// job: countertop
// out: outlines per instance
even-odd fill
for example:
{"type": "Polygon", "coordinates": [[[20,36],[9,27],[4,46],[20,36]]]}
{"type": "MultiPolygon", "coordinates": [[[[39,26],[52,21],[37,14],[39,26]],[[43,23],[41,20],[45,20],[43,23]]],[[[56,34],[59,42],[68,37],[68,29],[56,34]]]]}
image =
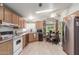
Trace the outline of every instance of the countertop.
{"type": "Polygon", "coordinates": [[[0,44],[10,40],[14,40],[12,39],[5,39],[1,41],[0,40],[0,44]]]}
{"type": "Polygon", "coordinates": [[[3,39],[4,40],[0,41],[0,44],[10,40],[14,40],[14,38],[17,39],[15,38],[21,37],[26,34],[33,33],[35,32],[27,32],[25,33],[20,33],[19,35],[15,35],[11,38],[3,39]]]}
{"type": "Polygon", "coordinates": [[[22,34],[21,34],[14,36],[10,38],[2,39],[0,42],[0,44],[10,40],[14,40],[12,39],[20,37],[26,34],[28,33],[24,33],[22,34]]]}

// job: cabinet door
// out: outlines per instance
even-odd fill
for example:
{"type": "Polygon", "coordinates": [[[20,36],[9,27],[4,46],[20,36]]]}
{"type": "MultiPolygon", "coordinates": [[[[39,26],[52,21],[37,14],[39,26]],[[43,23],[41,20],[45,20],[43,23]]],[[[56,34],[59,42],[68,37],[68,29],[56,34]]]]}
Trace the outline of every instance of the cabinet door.
{"type": "Polygon", "coordinates": [[[39,29],[43,29],[43,21],[37,21],[36,24],[36,28],[39,29]]]}
{"type": "Polygon", "coordinates": [[[18,16],[14,13],[12,13],[12,23],[16,25],[18,25],[18,16]]]}
{"type": "Polygon", "coordinates": [[[15,18],[16,16],[15,20],[15,24],[18,25],[18,17],[15,13],[15,18]]]}
{"type": "Polygon", "coordinates": [[[26,22],[27,21],[23,20],[23,28],[26,28],[26,22]]]}
{"type": "Polygon", "coordinates": [[[27,36],[29,35],[25,34],[27,35],[23,35],[23,49],[28,43],[28,37],[27,36]]]}
{"type": "Polygon", "coordinates": [[[16,24],[16,17],[14,13],[12,13],[12,23],[15,24],[16,24]]]}
{"type": "Polygon", "coordinates": [[[11,23],[12,21],[12,14],[10,10],[6,8],[5,9],[4,15],[5,13],[4,22],[6,22],[11,23]]]}
{"type": "Polygon", "coordinates": [[[33,42],[36,41],[34,35],[34,33],[29,33],[29,42],[33,42]]]}
{"type": "Polygon", "coordinates": [[[22,17],[21,24],[21,28],[23,28],[23,19],[22,17]]]}
{"type": "Polygon", "coordinates": [[[22,28],[22,17],[19,17],[19,27],[22,28]]]}
{"type": "Polygon", "coordinates": [[[26,46],[25,41],[25,37],[24,36],[22,37],[23,41],[23,48],[26,46]]]}
{"type": "Polygon", "coordinates": [[[9,40],[9,41],[1,43],[0,46],[0,55],[9,55],[13,54],[13,49],[12,51],[13,45],[12,44],[12,40],[9,40]]]}
{"type": "Polygon", "coordinates": [[[23,20],[23,28],[25,28],[25,20],[23,20]]]}
{"type": "Polygon", "coordinates": [[[19,17],[19,26],[21,29],[21,17],[19,17]]]}
{"type": "Polygon", "coordinates": [[[24,20],[23,18],[22,26],[24,29],[24,20]]]}
{"type": "Polygon", "coordinates": [[[0,20],[3,20],[4,12],[4,8],[0,6],[0,20]]]}
{"type": "Polygon", "coordinates": [[[26,36],[24,34],[23,39],[23,49],[26,45],[26,36]]]}

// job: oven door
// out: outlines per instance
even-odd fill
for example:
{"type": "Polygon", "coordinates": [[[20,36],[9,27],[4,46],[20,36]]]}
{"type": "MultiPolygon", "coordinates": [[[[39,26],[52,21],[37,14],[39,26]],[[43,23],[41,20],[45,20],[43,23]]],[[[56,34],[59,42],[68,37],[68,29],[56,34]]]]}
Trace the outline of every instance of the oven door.
{"type": "Polygon", "coordinates": [[[21,51],[22,47],[22,37],[20,37],[13,40],[13,53],[17,52],[20,48],[21,51]]]}

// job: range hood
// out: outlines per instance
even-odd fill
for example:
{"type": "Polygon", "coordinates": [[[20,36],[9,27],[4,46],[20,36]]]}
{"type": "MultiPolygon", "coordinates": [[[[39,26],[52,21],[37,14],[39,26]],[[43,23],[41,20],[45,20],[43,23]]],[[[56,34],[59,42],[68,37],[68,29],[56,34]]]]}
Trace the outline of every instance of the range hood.
{"type": "Polygon", "coordinates": [[[14,24],[5,22],[4,23],[1,19],[0,21],[0,26],[7,27],[8,27],[18,28],[19,27],[14,24]]]}

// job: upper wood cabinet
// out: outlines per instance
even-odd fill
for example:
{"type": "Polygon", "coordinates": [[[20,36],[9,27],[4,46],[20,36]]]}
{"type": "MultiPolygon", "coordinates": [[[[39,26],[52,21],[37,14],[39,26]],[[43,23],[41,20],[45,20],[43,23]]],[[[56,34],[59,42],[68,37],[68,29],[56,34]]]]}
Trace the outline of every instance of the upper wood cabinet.
{"type": "Polygon", "coordinates": [[[74,16],[79,16],[79,11],[77,11],[73,13],[69,15],[68,15],[63,18],[65,22],[69,20],[72,20],[70,19],[76,17],[74,16]]]}
{"type": "Polygon", "coordinates": [[[26,22],[23,18],[22,23],[22,28],[26,28],[26,22]]]}
{"type": "Polygon", "coordinates": [[[73,16],[79,16],[79,10],[71,14],[73,16]]]}
{"type": "Polygon", "coordinates": [[[19,27],[21,28],[25,28],[25,20],[21,17],[19,17],[19,27]]]}
{"type": "Polygon", "coordinates": [[[3,20],[4,16],[4,7],[1,7],[0,5],[0,20],[3,20]]]}
{"type": "Polygon", "coordinates": [[[39,29],[43,29],[44,22],[42,21],[36,21],[36,28],[39,29]]]}
{"type": "Polygon", "coordinates": [[[27,21],[23,20],[23,28],[26,28],[26,22],[27,21]]]}
{"type": "Polygon", "coordinates": [[[0,10],[0,22],[1,24],[3,20],[3,22],[11,23],[21,28],[25,28],[25,23],[26,23],[24,19],[20,16],[18,15],[14,12],[5,6],[1,6],[3,5],[1,3],[0,10]]]}
{"type": "Polygon", "coordinates": [[[13,24],[18,25],[18,20],[19,22],[18,16],[14,13],[12,13],[12,22],[13,24]]]}
{"type": "Polygon", "coordinates": [[[22,17],[21,24],[21,28],[25,28],[22,26],[24,25],[24,21],[22,17]]]}
{"type": "Polygon", "coordinates": [[[5,8],[4,11],[4,22],[12,23],[12,12],[7,8],[5,8]]]}
{"type": "Polygon", "coordinates": [[[21,19],[22,19],[19,15],[19,28],[21,28],[21,19]]]}

